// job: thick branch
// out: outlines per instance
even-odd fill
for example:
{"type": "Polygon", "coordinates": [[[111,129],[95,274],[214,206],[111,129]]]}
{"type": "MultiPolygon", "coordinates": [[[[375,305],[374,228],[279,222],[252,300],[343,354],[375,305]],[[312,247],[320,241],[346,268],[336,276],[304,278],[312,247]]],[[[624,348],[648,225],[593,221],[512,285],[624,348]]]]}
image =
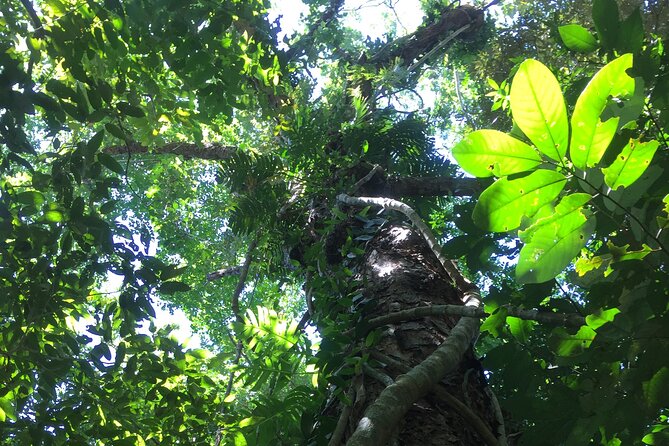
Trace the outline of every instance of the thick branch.
{"type": "MultiPolygon", "coordinates": [[[[453,315],[476,318],[483,318],[489,316],[482,307],[470,307],[458,305],[434,305],[430,306],[418,307],[395,312],[382,316],[371,319],[367,322],[369,329],[371,329],[389,324],[412,320],[430,316],[453,315]]],[[[553,325],[561,325],[575,327],[579,327],[585,324],[585,317],[575,313],[563,313],[541,312],[537,310],[527,310],[509,306],[505,306],[508,316],[515,317],[526,320],[532,320],[553,325]]]]}
{"type": "Polygon", "coordinates": [[[209,281],[217,280],[226,277],[236,275],[240,275],[243,265],[237,265],[230,267],[225,268],[215,271],[211,272],[206,275],[206,280],[209,281]]]}
{"type": "Polygon", "coordinates": [[[441,196],[478,196],[483,188],[479,180],[475,178],[433,177],[414,178],[412,177],[391,177],[386,180],[383,191],[379,191],[379,196],[392,197],[441,196]]]}
{"type": "Polygon", "coordinates": [[[250,244],[243,264],[242,264],[237,285],[231,300],[231,309],[238,322],[243,322],[243,318],[240,312],[239,305],[239,297],[245,286],[251,261],[252,261],[253,254],[258,242],[257,236],[250,244]]]}
{"type": "Polygon", "coordinates": [[[26,10],[30,18],[34,28],[35,37],[42,38],[46,35],[41,20],[35,11],[33,6],[30,0],[20,0],[22,4],[26,10]]]}
{"type": "Polygon", "coordinates": [[[172,142],[160,147],[149,148],[138,143],[132,143],[125,145],[113,146],[103,149],[104,152],[111,155],[140,154],[148,154],[146,153],[180,155],[187,159],[195,158],[209,160],[222,160],[229,159],[238,149],[234,146],[223,145],[218,143],[210,143],[199,145],[193,143],[179,142],[172,142]]]}
{"type": "Polygon", "coordinates": [[[401,58],[407,67],[412,66],[416,60],[426,55],[441,45],[444,39],[448,39],[450,34],[469,25],[466,33],[459,34],[463,37],[477,32],[484,22],[483,11],[468,5],[463,5],[452,9],[448,9],[433,23],[419,28],[414,33],[396,40],[370,58],[369,62],[379,66],[387,66],[397,58],[401,58]]]}

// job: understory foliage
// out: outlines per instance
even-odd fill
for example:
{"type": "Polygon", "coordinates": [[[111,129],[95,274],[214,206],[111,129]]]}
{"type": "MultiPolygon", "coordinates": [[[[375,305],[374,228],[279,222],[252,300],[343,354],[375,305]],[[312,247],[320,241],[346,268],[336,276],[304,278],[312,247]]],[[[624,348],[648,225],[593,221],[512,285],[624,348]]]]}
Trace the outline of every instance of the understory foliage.
{"type": "Polygon", "coordinates": [[[344,2],[312,0],[304,31],[279,39],[281,19],[270,24],[267,1],[89,0],[11,0],[0,7],[0,444],[142,445],[146,444],[327,445],[337,424],[332,401],[353,405],[346,391],[354,378],[376,364],[367,351],[383,336],[363,316],[374,303],[361,293],[360,260],[379,229],[407,219],[395,211],[342,206],[335,197],[361,189],[390,195],[400,180],[423,180],[421,193],[392,196],[409,204],[436,234],[443,250],[483,290],[485,310],[476,349],[506,420],[507,444],[623,445],[628,444],[669,445],[669,62],[661,2],[617,3],[613,0],[575,2],[563,11],[561,2],[516,3],[497,10],[507,20],[482,19],[482,7],[466,6],[467,27],[483,27],[473,34],[429,35],[430,26],[457,6],[424,0],[426,29],[434,46],[416,49],[428,39],[389,36],[373,41],[346,25],[344,2]],[[173,326],[154,319],[157,307],[186,313],[202,344],[194,349],[176,339],[173,326]],[[512,316],[523,309],[585,321],[557,326],[512,316]],[[475,192],[447,189],[425,193],[442,179],[468,180],[465,174],[481,178],[475,192]],[[421,101],[429,82],[438,101],[432,108],[421,101]]]}

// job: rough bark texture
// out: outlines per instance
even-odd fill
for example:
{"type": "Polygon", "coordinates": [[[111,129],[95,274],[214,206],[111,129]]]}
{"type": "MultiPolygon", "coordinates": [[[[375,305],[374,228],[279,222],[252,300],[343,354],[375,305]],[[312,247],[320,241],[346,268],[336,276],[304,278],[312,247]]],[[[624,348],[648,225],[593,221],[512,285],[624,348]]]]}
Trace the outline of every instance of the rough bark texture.
{"type": "MultiPolygon", "coordinates": [[[[361,269],[365,284],[363,294],[376,302],[376,307],[364,316],[369,319],[390,313],[428,304],[437,305],[462,305],[461,297],[452,284],[446,273],[421,236],[406,226],[392,226],[380,230],[376,237],[369,242],[361,269]]],[[[407,445],[479,445],[484,444],[476,430],[456,410],[432,391],[427,397],[413,404],[402,422],[392,434],[390,444],[407,445]]],[[[420,363],[436,349],[448,336],[459,317],[445,315],[395,323],[382,328],[382,339],[371,350],[396,360],[405,367],[390,363],[374,362],[370,364],[378,371],[394,379],[406,372],[406,367],[413,367],[420,363]]],[[[494,432],[496,426],[488,397],[484,390],[486,384],[479,364],[470,349],[456,369],[441,381],[441,387],[468,407],[489,426],[490,431],[494,432]]],[[[361,378],[365,404],[360,404],[360,390],[356,396],[356,403],[350,412],[344,442],[348,439],[358,424],[366,407],[373,403],[387,385],[367,375],[361,378]]]]}
{"type": "Polygon", "coordinates": [[[446,9],[438,19],[432,23],[421,27],[411,34],[398,40],[383,50],[375,54],[369,61],[378,66],[384,66],[396,58],[400,58],[408,65],[417,59],[427,54],[440,44],[449,34],[469,25],[468,29],[459,36],[465,38],[475,34],[480,29],[484,22],[484,15],[482,10],[469,5],[463,5],[450,9],[446,9]]]}

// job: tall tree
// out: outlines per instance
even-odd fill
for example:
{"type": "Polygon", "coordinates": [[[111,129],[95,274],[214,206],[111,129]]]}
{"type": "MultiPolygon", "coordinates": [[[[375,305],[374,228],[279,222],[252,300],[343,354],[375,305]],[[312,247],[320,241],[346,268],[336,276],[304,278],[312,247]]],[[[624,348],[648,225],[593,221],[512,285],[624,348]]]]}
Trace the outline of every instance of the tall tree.
{"type": "MultiPolygon", "coordinates": [[[[520,29],[529,23],[537,46],[498,46],[486,7],[425,2],[425,22],[410,34],[370,42],[344,25],[345,1],[312,1],[305,31],[278,43],[279,23],[267,21],[267,2],[22,0],[2,5],[0,41],[1,254],[0,415],[2,444],[525,444],[659,444],[666,440],[669,385],[667,329],[667,196],[668,61],[659,27],[660,3],[636,9],[607,0],[593,2],[591,22],[565,23],[572,17],[522,4],[507,13],[520,29]],[[497,115],[480,114],[474,128],[489,120],[498,128],[468,133],[450,152],[469,178],[437,151],[431,133],[441,124],[491,105],[497,115]],[[150,320],[157,295],[171,308],[184,309],[202,335],[206,349],[187,349],[150,320]],[[477,61],[475,74],[459,64],[453,77],[456,107],[421,108],[419,81],[443,68],[445,62],[477,61]],[[477,75],[490,72],[493,102],[477,101],[477,75]],[[483,55],[511,53],[518,57],[491,67],[483,55]]],[[[527,34],[507,32],[507,41],[527,42],[527,34]]]]}

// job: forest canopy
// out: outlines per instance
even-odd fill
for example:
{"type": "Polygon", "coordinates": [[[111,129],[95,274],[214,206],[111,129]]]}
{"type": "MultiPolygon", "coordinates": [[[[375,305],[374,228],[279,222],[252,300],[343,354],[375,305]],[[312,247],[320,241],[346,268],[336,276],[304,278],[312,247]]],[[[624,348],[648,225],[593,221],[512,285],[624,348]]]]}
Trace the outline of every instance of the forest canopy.
{"type": "Polygon", "coordinates": [[[268,0],[11,0],[0,3],[0,445],[501,445],[669,445],[669,55],[667,51],[669,5],[662,1],[497,1],[492,2],[303,0],[301,21],[294,30],[268,0]],[[196,349],[176,336],[170,314],[186,315],[199,341],[196,349]],[[381,11],[385,33],[366,35],[371,13],[381,11]],[[423,18],[415,29],[406,27],[408,10],[423,18]]]}

